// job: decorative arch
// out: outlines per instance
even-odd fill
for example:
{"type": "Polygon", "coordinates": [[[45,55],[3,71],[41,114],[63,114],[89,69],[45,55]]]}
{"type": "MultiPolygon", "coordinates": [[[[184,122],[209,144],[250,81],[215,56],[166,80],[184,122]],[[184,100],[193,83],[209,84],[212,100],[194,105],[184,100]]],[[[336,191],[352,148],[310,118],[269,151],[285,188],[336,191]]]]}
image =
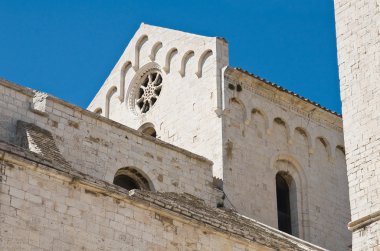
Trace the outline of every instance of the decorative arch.
{"type": "Polygon", "coordinates": [[[160,42],[156,42],[153,46],[151,50],[151,52],[149,56],[149,57],[153,63],[154,60],[155,61],[157,53],[163,46],[162,42],[158,41],[160,42]]]}
{"type": "Polygon", "coordinates": [[[273,173],[273,182],[275,182],[275,178],[278,173],[285,174],[289,177],[290,176],[294,181],[295,186],[296,190],[297,208],[297,227],[294,232],[294,235],[300,238],[304,239],[308,239],[310,234],[307,228],[302,227],[307,225],[309,221],[308,216],[308,192],[307,190],[308,186],[308,182],[304,170],[299,162],[296,158],[289,154],[285,152],[281,152],[271,158],[270,162],[270,166],[274,172],[273,173]]]}
{"type": "Polygon", "coordinates": [[[337,151],[341,151],[343,154],[344,156],[346,154],[344,146],[340,145],[337,145],[336,148],[337,151]]]}
{"type": "Polygon", "coordinates": [[[234,97],[229,100],[230,105],[234,103],[235,103],[239,104],[242,109],[242,121],[240,122],[244,123],[247,119],[247,113],[246,108],[243,102],[239,99],[235,97],[234,97]]]}
{"type": "Polygon", "coordinates": [[[290,130],[289,126],[286,122],[285,120],[280,117],[275,117],[273,120],[272,126],[272,130],[270,131],[273,131],[274,124],[277,124],[285,127],[285,134],[286,132],[285,138],[287,142],[287,143],[291,143],[290,134],[290,130]]]}
{"type": "Polygon", "coordinates": [[[293,134],[294,136],[296,132],[300,133],[303,137],[304,136],[307,142],[308,149],[308,153],[312,153],[313,152],[312,139],[310,134],[305,128],[301,127],[300,128],[299,126],[294,128],[294,132],[293,134]]]}
{"type": "Polygon", "coordinates": [[[140,52],[142,47],[148,40],[148,36],[146,35],[142,35],[138,40],[136,43],[135,48],[135,62],[133,67],[136,72],[139,68],[140,56],[140,52]]]}
{"type": "Polygon", "coordinates": [[[213,55],[213,53],[211,49],[207,49],[209,50],[204,51],[201,55],[198,62],[197,70],[196,74],[198,77],[198,78],[202,77],[203,69],[204,64],[209,57],[213,55]]]}
{"type": "Polygon", "coordinates": [[[105,117],[108,118],[109,118],[110,104],[110,100],[113,95],[117,92],[117,88],[116,86],[112,86],[109,90],[106,95],[105,110],[105,117]]]}
{"type": "Polygon", "coordinates": [[[182,77],[184,77],[186,74],[186,67],[187,63],[190,59],[190,58],[194,56],[194,51],[190,50],[186,52],[183,56],[181,62],[181,68],[179,72],[182,77]]]}
{"type": "Polygon", "coordinates": [[[102,108],[99,107],[95,109],[94,112],[95,113],[98,115],[101,115],[102,113],[102,108]]]}
{"type": "Polygon", "coordinates": [[[171,72],[170,71],[171,66],[171,62],[173,58],[178,52],[177,48],[173,48],[169,50],[166,56],[165,61],[165,67],[164,65],[163,70],[167,73],[171,72]]]}
{"type": "Polygon", "coordinates": [[[141,170],[135,167],[126,167],[118,169],[114,176],[113,183],[114,184],[129,190],[135,189],[146,190],[154,191],[153,183],[151,181],[147,175],[141,170]]]}
{"type": "Polygon", "coordinates": [[[125,91],[125,81],[126,75],[132,66],[131,62],[129,61],[128,61],[122,66],[121,70],[120,81],[120,86],[119,90],[120,90],[119,96],[119,100],[122,102],[124,101],[125,91]]]}
{"type": "Polygon", "coordinates": [[[335,150],[333,153],[334,148],[333,150],[332,148],[333,159],[335,163],[339,158],[339,157],[343,156],[343,159],[345,163],[346,161],[346,154],[344,146],[340,145],[336,145],[335,150]]]}
{"type": "Polygon", "coordinates": [[[320,136],[315,139],[315,144],[316,146],[318,142],[322,143],[322,144],[324,147],[327,153],[328,159],[329,160],[331,161],[332,159],[332,154],[331,145],[329,141],[324,137],[322,136],[320,136]]]}
{"type": "Polygon", "coordinates": [[[156,132],[154,124],[150,123],[151,122],[146,122],[148,123],[145,123],[139,127],[138,131],[142,132],[144,134],[149,135],[156,138],[157,136],[157,132],[156,132]]]}
{"type": "Polygon", "coordinates": [[[262,109],[254,108],[251,111],[251,113],[252,115],[257,114],[261,115],[264,119],[265,127],[265,131],[268,132],[269,130],[269,120],[267,115],[262,109]]]}

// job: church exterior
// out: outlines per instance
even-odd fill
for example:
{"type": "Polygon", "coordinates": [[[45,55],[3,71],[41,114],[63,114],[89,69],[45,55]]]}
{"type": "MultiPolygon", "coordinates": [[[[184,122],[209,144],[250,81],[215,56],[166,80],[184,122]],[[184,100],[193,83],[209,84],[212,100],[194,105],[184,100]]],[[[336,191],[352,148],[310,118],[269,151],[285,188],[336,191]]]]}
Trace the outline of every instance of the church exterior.
{"type": "MultiPolygon", "coordinates": [[[[51,96],[2,80],[0,86],[0,250],[326,250],[347,250],[351,248],[351,232],[346,228],[351,219],[350,206],[342,120],[338,114],[266,80],[228,64],[228,43],[222,38],[208,37],[142,24],[130,42],[103,85],[86,110],[51,96]]],[[[356,249],[354,231],[354,250],[371,250],[362,243],[356,249]]],[[[354,221],[349,224],[356,230],[363,226],[354,221]]],[[[351,203],[356,203],[356,197],[351,197],[351,203]]]]}

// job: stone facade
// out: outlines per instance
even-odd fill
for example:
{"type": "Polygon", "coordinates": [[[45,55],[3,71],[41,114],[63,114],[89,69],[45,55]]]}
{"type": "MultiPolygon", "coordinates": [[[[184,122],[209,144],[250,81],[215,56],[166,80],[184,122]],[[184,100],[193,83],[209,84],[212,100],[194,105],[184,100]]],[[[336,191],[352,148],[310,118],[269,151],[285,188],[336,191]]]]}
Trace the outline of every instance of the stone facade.
{"type": "Polygon", "coordinates": [[[313,243],[335,250],[346,250],[351,243],[350,232],[346,229],[350,216],[344,148],[341,118],[328,110],[267,82],[246,72],[228,67],[228,49],[226,41],[220,38],[210,38],[142,24],[111,73],[87,109],[94,111],[102,109],[104,115],[114,120],[138,130],[148,123],[154,127],[159,139],[204,156],[214,162],[213,175],[223,180],[223,188],[226,206],[233,208],[239,212],[271,226],[277,227],[276,187],[275,176],[280,171],[288,172],[295,180],[297,197],[293,218],[294,234],[313,243]],[[163,78],[162,90],[155,103],[148,112],[140,112],[132,95],[138,88],[139,76],[143,76],[150,69],[158,70],[163,78]],[[208,50],[212,53],[203,63],[203,56],[208,50]],[[187,61],[189,51],[194,53],[187,61]],[[179,53],[171,54],[176,49],[179,53]]]}
{"type": "Polygon", "coordinates": [[[0,223],[0,250],[149,250],[232,250],[236,251],[251,250],[309,250],[322,251],[323,249],[287,235],[269,227],[235,213],[209,207],[200,199],[190,195],[174,193],[159,193],[135,190],[129,193],[124,189],[59,165],[52,166],[49,162],[37,155],[7,144],[0,143],[1,168],[0,199],[0,223]]]}
{"type": "Polygon", "coordinates": [[[352,222],[348,226],[353,232],[353,250],[380,250],[380,163],[379,159],[380,145],[380,95],[380,30],[380,0],[335,0],[335,12],[340,84],[343,109],[344,127],[350,198],[352,222]]]}
{"type": "Polygon", "coordinates": [[[2,150],[1,209],[1,221],[9,226],[0,232],[2,247],[10,249],[71,250],[116,250],[124,248],[143,250],[227,250],[322,250],[309,242],[331,250],[347,250],[351,243],[351,236],[346,226],[350,220],[344,144],[341,117],[325,108],[252,74],[228,66],[228,45],[225,39],[205,37],[153,26],[142,24],[86,111],[51,96],[0,80],[0,137],[2,150]],[[286,178],[289,200],[289,216],[292,236],[278,231],[279,215],[276,177],[280,174],[286,178]],[[130,175],[142,190],[129,192],[114,185],[119,172],[130,175]],[[50,239],[45,237],[45,227],[56,231],[50,239]],[[25,238],[13,239],[9,237],[19,230],[25,238]],[[28,220],[27,215],[36,215],[28,220]]]}
{"type": "Polygon", "coordinates": [[[228,50],[226,42],[222,39],[199,36],[178,31],[142,24],[134,36],[107,79],[87,109],[93,111],[101,109],[102,115],[137,130],[146,123],[153,124],[158,136],[162,140],[206,157],[214,162],[214,175],[222,179],[223,168],[222,157],[222,136],[221,119],[215,112],[218,106],[222,82],[222,69],[228,65],[228,50]],[[153,108],[147,113],[141,113],[135,109],[133,93],[138,89],[139,76],[152,69],[157,69],[163,77],[162,90],[153,108]]]}
{"type": "Polygon", "coordinates": [[[241,92],[229,89],[225,91],[224,139],[224,145],[229,146],[229,153],[225,155],[224,164],[224,191],[227,195],[231,204],[241,213],[277,228],[276,185],[275,178],[278,171],[285,171],[293,178],[296,185],[296,197],[293,219],[297,222],[293,222],[295,231],[294,235],[332,250],[346,250],[351,243],[350,233],[347,229],[347,224],[350,220],[350,215],[347,178],[344,154],[341,120],[338,116],[322,109],[314,110],[315,106],[299,99],[291,94],[277,89],[257,77],[235,69],[228,69],[225,73],[226,85],[239,85],[243,88],[241,92]]]}
{"type": "MultiPolygon", "coordinates": [[[[30,150],[44,155],[43,147],[46,143],[47,135],[34,133],[27,126],[25,134],[20,128],[20,121],[31,123],[52,134],[56,145],[62,155],[70,164],[73,169],[106,181],[112,184],[116,171],[121,168],[134,167],[149,178],[152,190],[170,192],[185,192],[203,199],[210,205],[215,205],[217,194],[213,186],[212,167],[212,162],[192,153],[150,137],[124,126],[50,96],[44,99],[44,110],[35,110],[34,105],[36,92],[4,81],[0,81],[0,113],[1,123],[0,130],[1,140],[19,145],[20,135],[28,134],[34,143],[30,150]]],[[[53,156],[44,156],[50,158],[53,156]]]]}

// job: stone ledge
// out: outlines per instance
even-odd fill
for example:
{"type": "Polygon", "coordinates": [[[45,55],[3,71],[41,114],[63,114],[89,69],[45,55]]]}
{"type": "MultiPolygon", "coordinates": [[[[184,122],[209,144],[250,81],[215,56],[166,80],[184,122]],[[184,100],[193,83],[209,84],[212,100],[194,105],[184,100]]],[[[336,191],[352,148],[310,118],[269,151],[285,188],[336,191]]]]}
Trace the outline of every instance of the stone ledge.
{"type": "Polygon", "coordinates": [[[358,229],[363,228],[377,221],[380,221],[380,210],[360,218],[356,220],[354,220],[348,223],[348,229],[351,231],[355,231],[358,229]]]}

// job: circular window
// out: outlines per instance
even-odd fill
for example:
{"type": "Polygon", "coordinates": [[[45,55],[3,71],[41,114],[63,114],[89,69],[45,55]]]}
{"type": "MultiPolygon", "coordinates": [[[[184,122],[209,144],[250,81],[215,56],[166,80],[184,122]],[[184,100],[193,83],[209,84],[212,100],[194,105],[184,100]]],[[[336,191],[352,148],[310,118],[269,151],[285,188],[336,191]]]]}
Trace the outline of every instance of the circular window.
{"type": "Polygon", "coordinates": [[[154,105],[158,98],[161,92],[162,86],[162,78],[161,73],[157,70],[152,70],[154,71],[150,71],[141,78],[141,80],[135,102],[136,107],[141,113],[145,113],[149,111],[154,105]]]}

